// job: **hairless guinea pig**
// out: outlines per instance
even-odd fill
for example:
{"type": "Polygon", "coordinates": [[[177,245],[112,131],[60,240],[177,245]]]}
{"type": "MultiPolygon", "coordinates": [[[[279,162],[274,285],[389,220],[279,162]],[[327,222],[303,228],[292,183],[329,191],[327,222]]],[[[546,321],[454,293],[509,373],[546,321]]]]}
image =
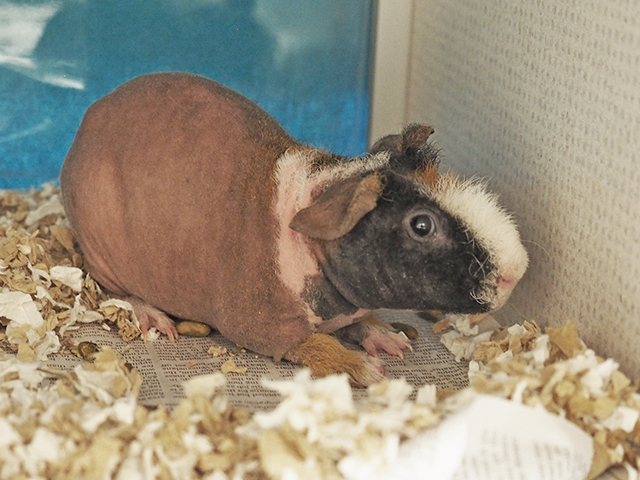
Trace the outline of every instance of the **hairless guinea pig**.
{"type": "Polygon", "coordinates": [[[401,134],[384,137],[363,157],[346,158],[304,145],[291,138],[275,120],[247,98],[213,81],[191,74],[161,73],[135,77],[89,107],[64,163],[60,179],[67,215],[85,257],[86,270],[107,290],[131,301],[144,332],[152,325],[173,338],[178,334],[169,315],[210,324],[231,340],[258,353],[303,364],[317,375],[346,372],[354,384],[367,385],[382,379],[382,363],[375,357],[377,349],[400,355],[409,342],[367,313],[379,308],[475,313],[490,311],[504,304],[529,263],[514,222],[482,184],[439,173],[437,152],[427,140],[433,130],[429,126],[409,125],[401,134]],[[329,332],[349,328],[371,355],[345,349],[329,332]]]}

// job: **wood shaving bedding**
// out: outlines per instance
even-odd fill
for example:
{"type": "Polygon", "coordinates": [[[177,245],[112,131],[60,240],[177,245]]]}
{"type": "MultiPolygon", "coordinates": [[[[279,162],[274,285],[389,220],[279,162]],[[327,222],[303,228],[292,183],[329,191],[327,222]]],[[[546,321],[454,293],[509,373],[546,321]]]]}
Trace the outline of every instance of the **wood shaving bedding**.
{"type": "Polygon", "coordinates": [[[489,393],[531,406],[542,406],[547,410],[573,422],[594,438],[594,461],[588,479],[595,478],[612,465],[627,464],[636,469],[640,469],[640,396],[635,385],[620,370],[616,361],[599,357],[580,340],[576,327],[570,322],[559,328],[546,327],[543,332],[534,321],[481,333],[468,331],[468,323],[464,317],[452,316],[445,319],[451,330],[446,333],[439,327],[443,342],[456,356],[470,360],[470,389],[482,393],[489,393]]]}
{"type": "Polygon", "coordinates": [[[231,373],[242,374],[247,372],[247,367],[240,366],[236,365],[233,359],[230,358],[222,364],[221,369],[221,373],[231,373]]]}
{"type": "Polygon", "coordinates": [[[50,372],[35,363],[23,363],[8,355],[0,363],[0,445],[0,478],[99,479],[109,478],[128,479],[146,478],[169,479],[209,478],[213,479],[236,478],[267,478],[261,473],[256,441],[236,434],[236,427],[246,424],[250,418],[247,412],[231,407],[219,388],[225,384],[223,374],[197,379],[187,385],[188,397],[172,413],[163,408],[153,410],[137,404],[137,394],[143,378],[106,346],[96,355],[94,363],[80,364],[72,373],[50,372]],[[43,384],[44,380],[52,375],[60,378],[52,385],[43,384]]]}
{"type": "Polygon", "coordinates": [[[579,425],[594,438],[595,458],[589,478],[593,478],[610,465],[624,463],[637,467],[640,450],[640,394],[613,360],[599,358],[581,342],[573,325],[542,331],[533,321],[500,329],[488,318],[448,317],[435,327],[456,358],[470,360],[470,387],[460,393],[435,391],[435,386],[422,386],[415,401],[409,400],[413,388],[403,380],[385,381],[370,388],[363,402],[354,403],[346,377],[312,380],[304,370],[292,381],[266,383],[285,398],[275,411],[252,414],[232,406],[224,394],[224,377],[221,373],[195,378],[184,385],[187,396],[174,410],[145,408],[136,401],[142,377],[107,347],[98,352],[95,345],[72,345],[65,333],[91,321],[117,327],[122,337],[129,341],[141,335],[129,304],[106,296],[92,278],[82,272],[82,260],[65,219],[57,189],[48,185],[28,193],[0,191],[0,321],[4,327],[0,340],[0,377],[0,478],[173,479],[205,478],[213,480],[278,478],[295,473],[302,479],[345,478],[355,466],[367,463],[377,470],[392,462],[394,449],[403,441],[432,426],[470,394],[489,393],[529,405],[538,405],[579,425]],[[83,363],[70,373],[48,371],[42,362],[63,347],[94,363],[83,363]]]}
{"type": "Polygon", "coordinates": [[[126,341],[141,335],[130,305],[125,302],[108,298],[93,279],[82,271],[83,259],[74,242],[73,234],[68,227],[60,199],[59,190],[48,184],[42,189],[24,193],[5,191],[0,192],[1,215],[0,220],[0,320],[6,327],[3,345],[16,352],[23,361],[46,360],[48,354],[58,352],[65,344],[60,341],[68,330],[78,328],[78,323],[103,322],[114,324],[126,341]]]}

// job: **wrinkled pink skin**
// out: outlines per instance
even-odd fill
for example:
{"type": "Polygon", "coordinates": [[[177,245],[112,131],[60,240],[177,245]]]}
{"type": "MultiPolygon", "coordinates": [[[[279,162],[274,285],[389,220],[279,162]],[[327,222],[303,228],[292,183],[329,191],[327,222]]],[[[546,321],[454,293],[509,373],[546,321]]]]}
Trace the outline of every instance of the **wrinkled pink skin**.
{"type": "MultiPolygon", "coordinates": [[[[304,149],[259,107],[231,90],[201,77],[185,74],[154,74],[135,78],[89,107],[63,166],[60,179],[67,215],[85,257],[86,270],[109,292],[131,299],[144,331],[154,325],[171,338],[178,337],[173,323],[163,311],[180,318],[205,323],[219,330],[226,337],[247,348],[278,359],[317,330],[302,297],[284,284],[276,246],[282,219],[276,218],[277,188],[274,172],[276,162],[287,150],[304,149]]],[[[380,334],[375,328],[374,338],[366,342],[368,352],[375,355],[379,348],[397,355],[408,345],[380,334]]]]}

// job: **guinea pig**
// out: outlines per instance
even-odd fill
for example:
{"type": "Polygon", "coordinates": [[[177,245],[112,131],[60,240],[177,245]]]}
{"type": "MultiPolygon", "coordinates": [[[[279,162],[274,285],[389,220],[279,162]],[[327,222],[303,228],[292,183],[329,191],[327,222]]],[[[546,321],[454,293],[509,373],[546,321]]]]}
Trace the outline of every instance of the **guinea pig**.
{"type": "Polygon", "coordinates": [[[379,349],[399,356],[410,345],[406,337],[391,330],[370,313],[377,309],[432,310],[470,314],[491,311],[503,305],[527,268],[528,258],[513,220],[481,182],[464,180],[439,171],[438,151],[428,140],[434,129],[424,125],[408,125],[401,134],[382,137],[363,157],[347,158],[297,142],[264,110],[238,93],[204,77],[181,73],[156,73],[142,76],[127,82],[89,107],[62,166],[60,181],[67,216],[85,258],[85,268],[107,291],[130,300],[144,332],[152,325],[173,338],[178,336],[170,316],[206,323],[237,344],[261,354],[305,365],[317,376],[346,372],[355,385],[369,385],[382,379],[384,369],[376,354],[379,349]],[[362,343],[368,353],[349,350],[328,333],[345,328],[362,343]]]}

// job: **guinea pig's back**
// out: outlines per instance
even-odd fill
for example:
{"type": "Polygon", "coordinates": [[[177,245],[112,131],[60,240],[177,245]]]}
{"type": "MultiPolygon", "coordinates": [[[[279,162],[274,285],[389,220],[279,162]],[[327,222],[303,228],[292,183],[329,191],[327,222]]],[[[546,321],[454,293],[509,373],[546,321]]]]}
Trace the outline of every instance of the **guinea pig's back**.
{"type": "Polygon", "coordinates": [[[87,269],[103,286],[115,293],[134,295],[177,316],[203,321],[217,305],[235,301],[231,292],[242,288],[251,297],[251,284],[256,278],[274,276],[276,268],[264,260],[272,258],[276,226],[272,207],[275,191],[273,172],[277,158],[297,143],[264,111],[241,95],[205,78],[188,74],[164,73],[143,76],[126,83],[92,105],[88,110],[63,165],[60,181],[68,217],[85,256],[87,269]]]}

